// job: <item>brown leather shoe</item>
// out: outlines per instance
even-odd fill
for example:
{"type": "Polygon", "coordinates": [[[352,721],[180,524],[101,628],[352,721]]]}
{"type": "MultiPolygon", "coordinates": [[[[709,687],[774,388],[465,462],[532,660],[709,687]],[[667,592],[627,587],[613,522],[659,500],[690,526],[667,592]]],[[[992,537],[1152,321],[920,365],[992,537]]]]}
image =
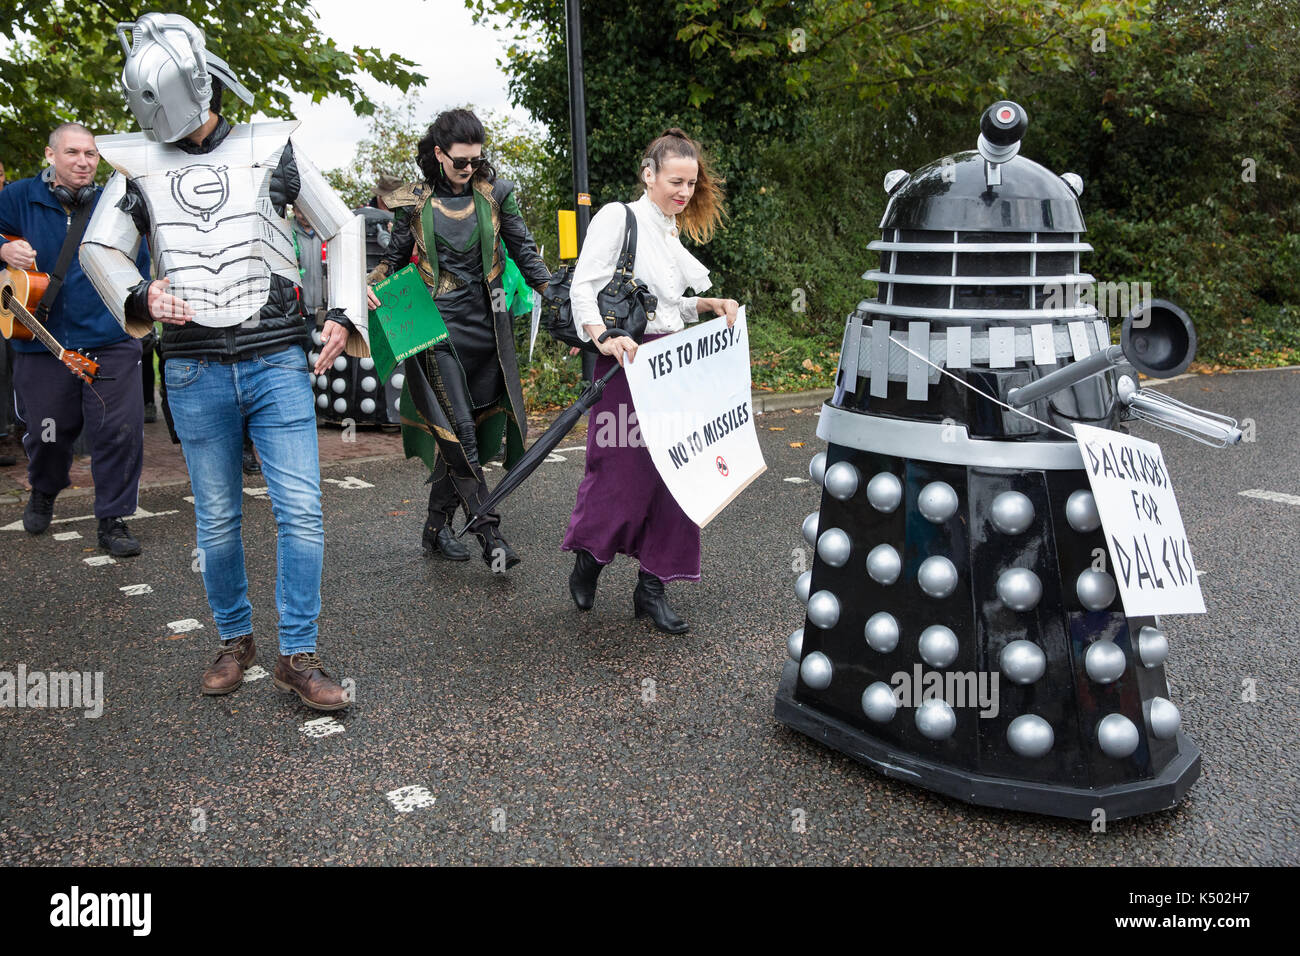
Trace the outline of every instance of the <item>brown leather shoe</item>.
{"type": "Polygon", "coordinates": [[[229,693],[239,687],[242,683],[244,670],[252,665],[255,659],[255,648],[253,638],[251,634],[224,643],[215,661],[205,669],[201,679],[202,693],[206,695],[221,695],[229,693]]]}
{"type": "Polygon", "coordinates": [[[287,656],[280,655],[272,678],[279,689],[294,691],[305,704],[317,710],[328,711],[340,710],[347,707],[351,701],[347,690],[324,671],[321,663],[315,652],[302,652],[287,656]]]}

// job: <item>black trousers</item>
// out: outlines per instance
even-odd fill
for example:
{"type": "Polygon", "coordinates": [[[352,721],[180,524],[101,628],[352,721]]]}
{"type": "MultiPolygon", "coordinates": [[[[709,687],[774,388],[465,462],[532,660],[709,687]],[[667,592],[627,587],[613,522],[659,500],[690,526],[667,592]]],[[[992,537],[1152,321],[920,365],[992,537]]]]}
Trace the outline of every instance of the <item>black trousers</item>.
{"type": "MultiPolygon", "coordinates": [[[[449,342],[444,342],[407,360],[405,364],[408,385],[415,405],[431,428],[438,446],[438,462],[431,476],[427,529],[434,532],[452,523],[457,509],[463,509],[467,518],[479,510],[479,505],[489,494],[480,459],[476,431],[476,412],[464,371],[449,342]]],[[[496,512],[482,513],[470,530],[499,526],[500,518],[496,512]]]]}
{"type": "Polygon", "coordinates": [[[27,428],[23,443],[28,457],[28,476],[32,488],[53,496],[68,486],[74,443],[84,429],[88,437],[97,518],[125,517],[136,512],[143,446],[143,402],[139,378],[140,342],[133,340],[95,349],[104,377],[89,386],[74,376],[49,352],[14,352],[14,385],[18,409],[27,428]]]}
{"type": "Polygon", "coordinates": [[[8,436],[14,423],[14,396],[12,380],[12,347],[8,339],[0,341],[0,437],[8,436]]]}

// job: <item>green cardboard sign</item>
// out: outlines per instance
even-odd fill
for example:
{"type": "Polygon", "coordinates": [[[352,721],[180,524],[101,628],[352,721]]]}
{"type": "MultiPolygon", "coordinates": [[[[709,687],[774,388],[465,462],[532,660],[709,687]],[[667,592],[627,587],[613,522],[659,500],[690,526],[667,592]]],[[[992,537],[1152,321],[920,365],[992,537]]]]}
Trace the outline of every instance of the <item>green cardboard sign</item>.
{"type": "Polygon", "coordinates": [[[448,331],[431,294],[414,265],[410,264],[372,287],[381,304],[378,309],[370,310],[370,346],[379,381],[386,381],[396,366],[407,358],[443,341],[448,337],[448,331]]]}

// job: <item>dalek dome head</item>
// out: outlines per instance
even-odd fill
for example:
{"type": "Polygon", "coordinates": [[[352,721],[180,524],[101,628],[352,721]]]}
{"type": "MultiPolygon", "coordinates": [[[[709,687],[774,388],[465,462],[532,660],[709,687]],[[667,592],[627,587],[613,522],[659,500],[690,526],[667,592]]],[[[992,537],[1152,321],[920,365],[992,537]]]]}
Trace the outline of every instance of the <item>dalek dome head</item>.
{"type": "Polygon", "coordinates": [[[1085,227],[1078,200],[1083,188],[1082,180],[1074,173],[1059,175],[1018,154],[1029,121],[1023,109],[1009,100],[993,104],[983,115],[977,148],[942,157],[910,173],[896,169],[886,176],[885,188],[890,198],[880,225],[883,230],[1011,232],[1020,233],[1083,233],[1085,227]]]}
{"type": "Polygon", "coordinates": [[[1073,173],[1059,175],[1020,154],[1021,140],[1029,125],[1024,109],[1009,101],[999,101],[984,112],[975,148],[943,157],[911,173],[895,169],[884,179],[889,198],[881,223],[882,237],[867,246],[880,254],[879,266],[862,276],[878,284],[877,300],[860,302],[858,310],[873,319],[887,318],[897,326],[923,320],[936,328],[954,324],[983,329],[990,323],[1017,325],[1062,321],[1091,321],[1099,316],[1083,294],[1095,280],[1080,269],[1080,255],[1092,249],[1082,238],[1085,227],[1079,203],[1083,182],[1073,173]]]}

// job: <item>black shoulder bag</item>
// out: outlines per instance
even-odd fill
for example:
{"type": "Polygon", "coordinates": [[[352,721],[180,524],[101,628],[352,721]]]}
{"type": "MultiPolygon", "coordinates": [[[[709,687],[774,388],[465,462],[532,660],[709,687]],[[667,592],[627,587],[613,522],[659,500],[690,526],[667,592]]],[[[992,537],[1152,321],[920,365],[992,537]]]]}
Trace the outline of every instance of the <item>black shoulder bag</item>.
{"type": "MultiPolygon", "coordinates": [[[[639,343],[644,335],[649,318],[657,309],[657,299],[643,282],[633,275],[637,240],[637,224],[630,206],[625,203],[626,229],[621,253],[610,282],[596,294],[598,307],[607,330],[617,330],[632,337],[639,343]]],[[[566,345],[574,346],[593,353],[599,351],[595,342],[580,340],[574,323],[570,298],[574,266],[566,264],[554,273],[542,293],[541,324],[551,336],[566,345]]]]}

